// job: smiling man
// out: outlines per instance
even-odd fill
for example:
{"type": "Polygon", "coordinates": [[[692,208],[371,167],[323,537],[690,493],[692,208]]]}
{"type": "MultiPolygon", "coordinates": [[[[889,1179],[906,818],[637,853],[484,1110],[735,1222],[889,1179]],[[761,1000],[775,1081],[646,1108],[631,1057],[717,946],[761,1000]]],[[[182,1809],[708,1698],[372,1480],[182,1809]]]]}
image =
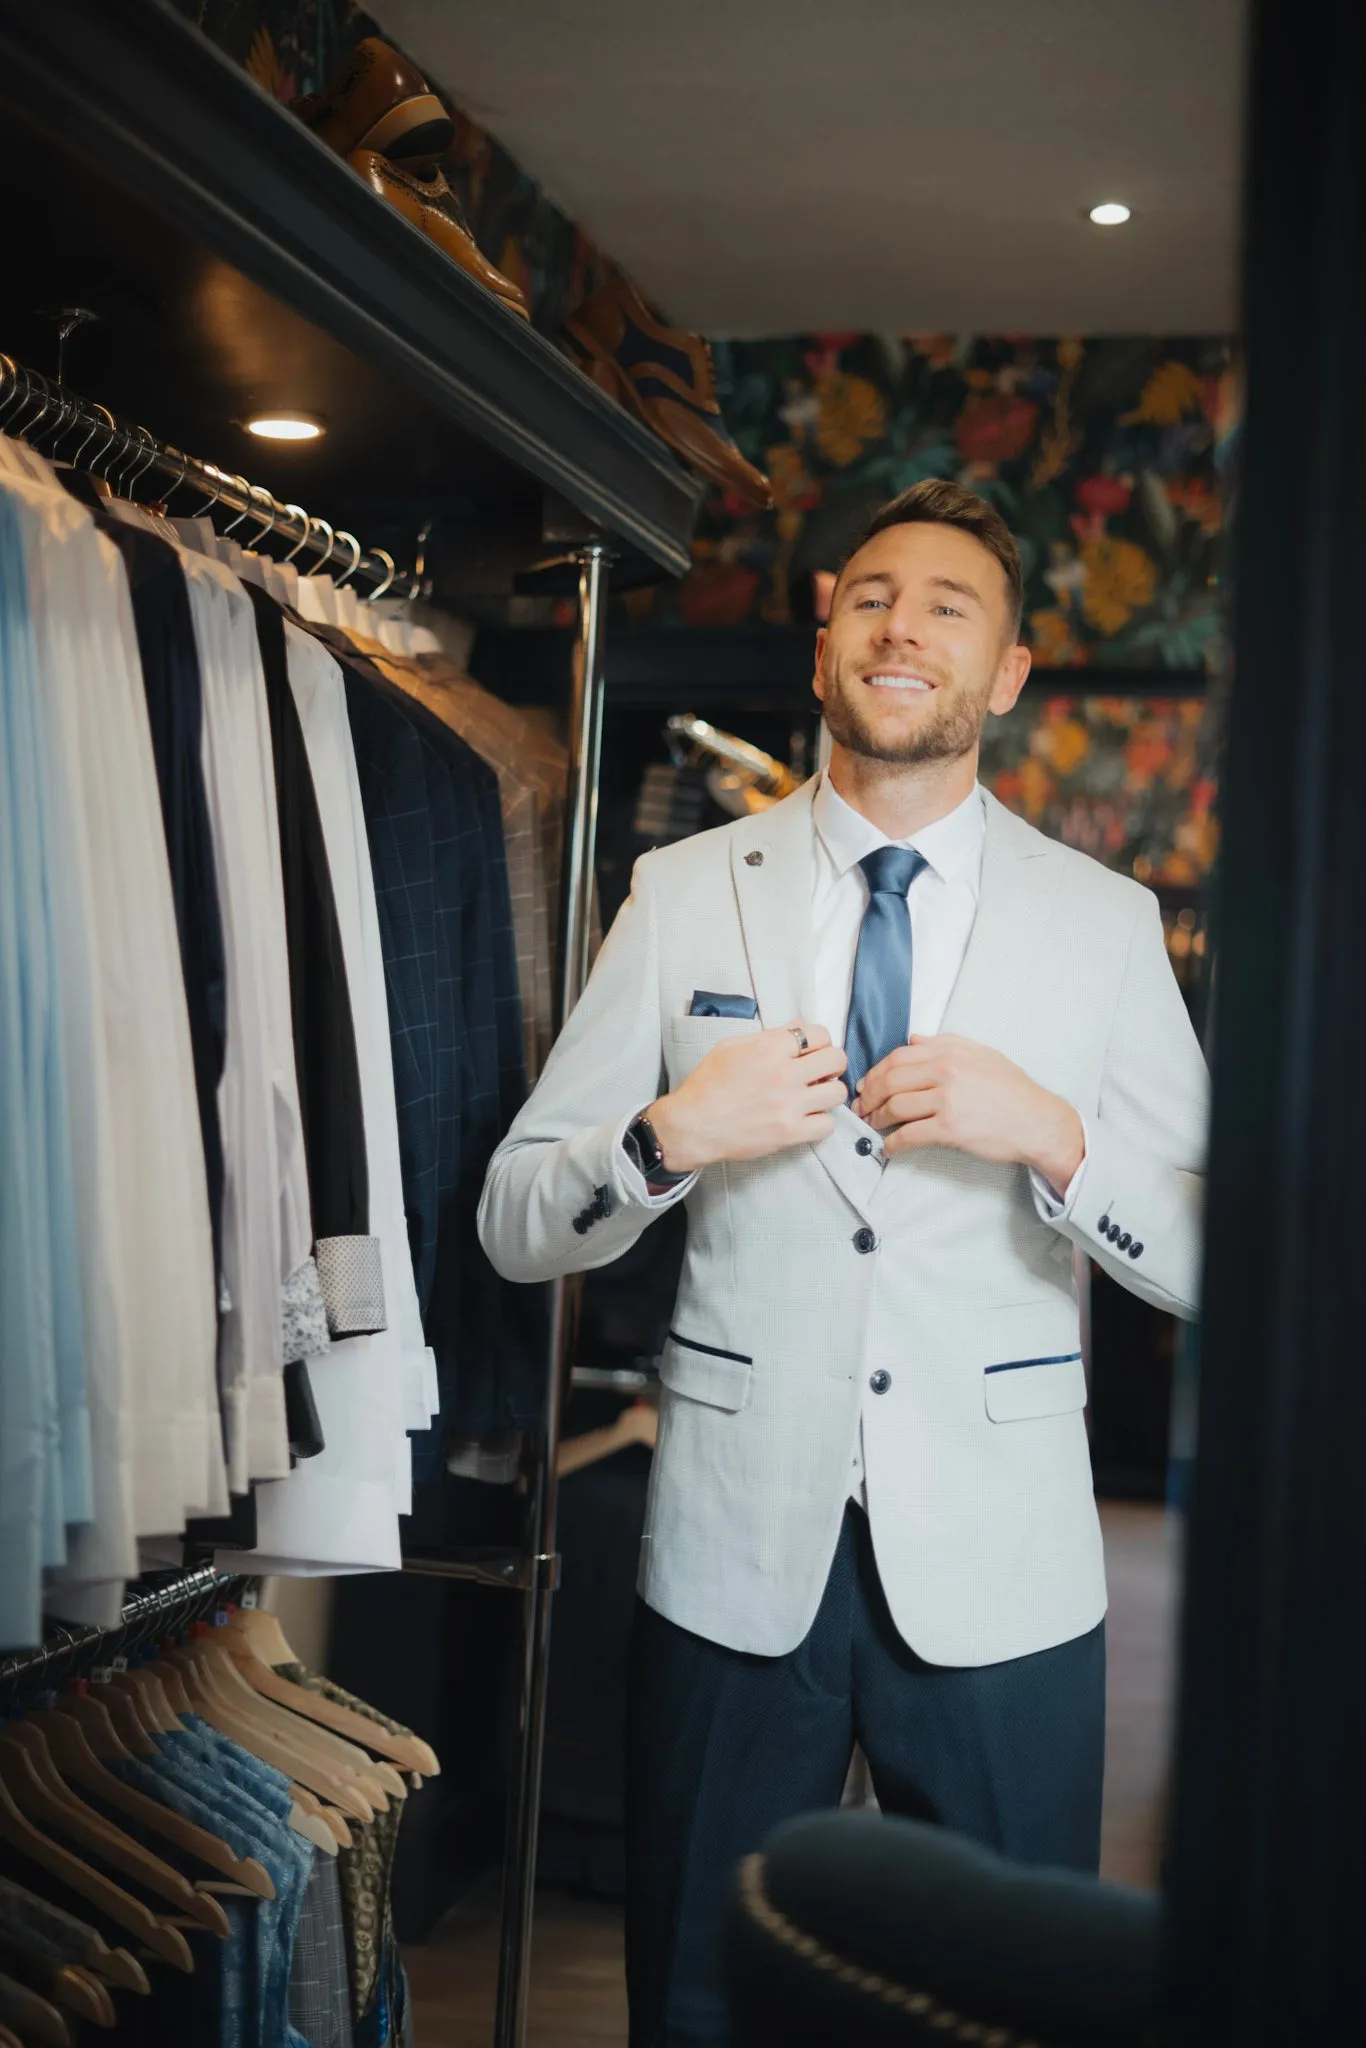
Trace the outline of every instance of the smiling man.
{"type": "Polygon", "coordinates": [[[496,1267],[525,1282],[608,1263],[672,1202],[688,1203],[688,1252],[660,1372],[664,1393],[642,1559],[629,1736],[627,1954],[633,2048],[724,2040],[718,1946],[722,1902],[736,1862],[779,1820],[838,1799],[857,1740],[884,1810],[931,1817],[1024,1861],[1097,1868],[1104,1738],[1104,1569],[1087,1449],[1074,1248],[1152,1303],[1189,1317],[1197,1300],[1207,1079],[1147,891],[1037,833],[990,798],[975,780],[984,720],[1013,706],[1026,679],[1019,552],[998,514],[958,484],[929,480],[883,508],[838,578],[814,676],[833,746],[826,773],[771,811],[647,855],[570,1024],[488,1173],[480,1232],[496,1267]]]}

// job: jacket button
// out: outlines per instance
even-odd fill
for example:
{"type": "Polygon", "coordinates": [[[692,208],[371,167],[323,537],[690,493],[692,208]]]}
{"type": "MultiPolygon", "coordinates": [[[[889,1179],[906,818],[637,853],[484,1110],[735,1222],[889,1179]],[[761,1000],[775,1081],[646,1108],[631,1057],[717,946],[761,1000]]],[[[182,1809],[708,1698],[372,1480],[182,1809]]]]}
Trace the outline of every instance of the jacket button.
{"type": "Polygon", "coordinates": [[[1132,1241],[1131,1234],[1125,1230],[1119,1237],[1117,1243],[1118,1250],[1122,1252],[1128,1252],[1132,1241]]]}
{"type": "Polygon", "coordinates": [[[872,1153],[874,1148],[872,1139],[865,1135],[857,1140],[855,1150],[860,1156],[867,1157],[872,1153]]]}
{"type": "Polygon", "coordinates": [[[859,1228],[854,1234],[852,1242],[856,1250],[863,1254],[870,1253],[876,1249],[877,1239],[873,1230],[866,1225],[859,1228]]]}
{"type": "Polygon", "coordinates": [[[1112,1223],[1107,1233],[1108,1238],[1111,1243],[1117,1243],[1121,1235],[1121,1231],[1120,1226],[1116,1223],[1112,1223]]]}
{"type": "Polygon", "coordinates": [[[871,1375],[869,1383],[870,1388],[874,1393],[879,1395],[884,1394],[891,1386],[891,1374],[885,1370],[880,1369],[871,1375]]]}
{"type": "Polygon", "coordinates": [[[1142,1241],[1134,1241],[1129,1248],[1129,1256],[1133,1259],[1137,1259],[1142,1255],[1144,1248],[1142,1241]]]}
{"type": "Polygon", "coordinates": [[[763,864],[764,856],[761,851],[754,851],[745,855],[745,863],[752,867],[757,867],[763,864]]]}
{"type": "Polygon", "coordinates": [[[1099,1233],[1103,1235],[1108,1234],[1110,1223],[1108,1213],[1103,1215],[1099,1220],[1097,1228],[1099,1233]]]}

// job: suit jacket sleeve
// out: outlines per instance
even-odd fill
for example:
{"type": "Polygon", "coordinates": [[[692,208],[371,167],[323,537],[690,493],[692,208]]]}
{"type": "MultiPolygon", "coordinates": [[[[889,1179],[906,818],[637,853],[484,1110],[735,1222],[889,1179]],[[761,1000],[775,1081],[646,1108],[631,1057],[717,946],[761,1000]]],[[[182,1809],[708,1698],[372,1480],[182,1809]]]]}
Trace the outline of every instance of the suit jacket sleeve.
{"type": "Polygon", "coordinates": [[[607,937],[579,1003],[548,1058],[538,1084],[490,1161],[479,1210],[479,1237],[492,1264],[506,1279],[533,1282],[608,1264],[633,1244],[656,1214],[686,1193],[691,1181],[663,1196],[651,1197],[620,1146],[626,1124],[661,1093],[663,1073],[656,908],[648,854],[635,867],[632,892],[607,937]]]}
{"type": "Polygon", "coordinates": [[[1103,1068],[1097,1115],[1087,1120],[1088,1151],[1084,1169],[1065,1209],[1050,1211],[1035,1191],[1038,1211],[1128,1289],[1166,1311],[1193,1320],[1199,1304],[1209,1079],[1201,1050],[1167,957],[1157,900],[1146,891],[1131,932],[1125,971],[1103,1068]]]}

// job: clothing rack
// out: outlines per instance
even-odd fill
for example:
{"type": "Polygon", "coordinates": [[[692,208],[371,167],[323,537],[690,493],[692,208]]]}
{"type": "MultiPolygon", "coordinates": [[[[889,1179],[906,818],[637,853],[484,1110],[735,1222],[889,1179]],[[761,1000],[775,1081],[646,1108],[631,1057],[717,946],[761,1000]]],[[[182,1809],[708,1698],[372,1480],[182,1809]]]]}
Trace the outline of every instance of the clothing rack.
{"type": "Polygon", "coordinates": [[[94,1663],[102,1663],[202,1619],[239,1596],[246,1581],[239,1575],[221,1573],[209,1565],[186,1570],[152,1574],[128,1589],[118,1622],[106,1627],[53,1624],[55,1632],[39,1646],[0,1658],[0,1710],[15,1699],[54,1689],[94,1663]]]}
{"type": "MultiPolygon", "coordinates": [[[[203,513],[219,507],[239,515],[226,531],[248,518],[257,522],[256,544],[267,535],[292,543],[282,562],[302,557],[301,565],[313,573],[337,563],[337,583],[366,582],[376,586],[359,593],[369,603],[388,593],[397,573],[393,558],[383,549],[364,550],[355,536],[311,515],[297,504],[280,502],[270,491],[157,440],[145,427],[118,420],[106,407],[77,396],[66,387],[0,353],[0,431],[36,446],[43,439],[43,454],[104,479],[122,495],[131,495],[136,486],[146,496],[145,478],[170,479],[163,501],[183,487],[198,491],[204,497],[203,513]],[[82,428],[84,436],[69,451],[65,444],[82,428]]],[[[407,592],[416,596],[418,577],[407,592]]]]}
{"type": "MultiPolygon", "coordinates": [[[[519,1691],[516,1764],[507,1817],[495,2048],[522,2048],[526,2031],[553,1594],[559,1579],[557,1462],[563,1397],[576,1343],[580,1278],[551,1285],[544,1419],[530,1459],[531,1489],[524,1542],[520,1548],[477,1547],[403,1554],[403,1570],[515,1589],[523,1595],[523,1656],[519,1691]]],[[[235,476],[159,441],[145,428],[120,421],[108,410],[0,354],[0,432],[42,447],[45,456],[104,477],[120,495],[131,496],[147,477],[171,480],[166,499],[183,485],[203,493],[206,513],[219,506],[258,523],[257,543],[268,534],[293,543],[283,561],[311,553],[313,572],[329,565],[342,542],[349,553],[337,583],[363,578],[377,586],[362,594],[372,602],[387,593],[396,578],[395,561],[382,549],[364,550],[355,537],[235,476]],[[68,453],[65,446],[80,427],[86,431],[68,453]]],[[[560,931],[558,1014],[562,1027],[577,1002],[588,974],[604,697],[604,646],[608,573],[614,556],[601,537],[587,528],[564,551],[534,565],[537,571],[577,570],[579,623],[573,666],[560,931]]],[[[218,1587],[240,1583],[203,1567],[180,1578],[208,1608],[218,1587]]],[[[168,1589],[134,1595],[134,1616],[172,1625],[155,1604],[168,1589]]],[[[417,596],[423,574],[421,553],[406,592],[417,596]]],[[[0,1664],[0,1685],[10,1670],[0,1664]]]]}

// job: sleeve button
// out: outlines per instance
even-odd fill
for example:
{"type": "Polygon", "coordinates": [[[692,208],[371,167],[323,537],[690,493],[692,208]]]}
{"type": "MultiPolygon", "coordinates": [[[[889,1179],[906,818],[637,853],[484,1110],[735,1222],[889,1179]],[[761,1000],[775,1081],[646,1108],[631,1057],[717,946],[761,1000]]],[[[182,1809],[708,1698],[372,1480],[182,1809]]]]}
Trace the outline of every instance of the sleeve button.
{"type": "Polygon", "coordinates": [[[865,1134],[857,1140],[855,1150],[861,1156],[866,1157],[870,1155],[874,1148],[872,1139],[865,1134]]]}

